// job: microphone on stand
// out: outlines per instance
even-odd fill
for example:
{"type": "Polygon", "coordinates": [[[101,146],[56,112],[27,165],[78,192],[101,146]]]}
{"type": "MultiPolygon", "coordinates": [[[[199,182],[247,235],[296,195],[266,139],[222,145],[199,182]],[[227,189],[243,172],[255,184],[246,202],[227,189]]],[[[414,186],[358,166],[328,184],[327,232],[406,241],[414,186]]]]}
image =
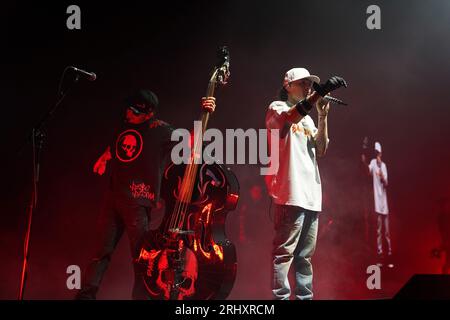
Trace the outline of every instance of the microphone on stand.
{"type": "Polygon", "coordinates": [[[77,67],[69,66],[70,69],[74,70],[74,72],[85,77],[87,80],[91,81],[95,81],[97,77],[95,73],[91,72],[88,72],[84,70],[76,68],[77,67]]]}

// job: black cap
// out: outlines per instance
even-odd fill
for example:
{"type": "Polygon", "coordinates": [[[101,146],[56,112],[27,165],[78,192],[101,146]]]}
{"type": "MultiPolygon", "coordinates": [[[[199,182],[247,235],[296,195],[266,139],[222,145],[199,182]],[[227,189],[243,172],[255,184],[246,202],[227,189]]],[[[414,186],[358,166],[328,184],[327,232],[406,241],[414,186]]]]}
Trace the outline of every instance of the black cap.
{"type": "Polygon", "coordinates": [[[125,99],[126,105],[136,113],[141,114],[147,114],[157,109],[159,102],[156,94],[149,90],[142,89],[131,95],[125,99]]]}

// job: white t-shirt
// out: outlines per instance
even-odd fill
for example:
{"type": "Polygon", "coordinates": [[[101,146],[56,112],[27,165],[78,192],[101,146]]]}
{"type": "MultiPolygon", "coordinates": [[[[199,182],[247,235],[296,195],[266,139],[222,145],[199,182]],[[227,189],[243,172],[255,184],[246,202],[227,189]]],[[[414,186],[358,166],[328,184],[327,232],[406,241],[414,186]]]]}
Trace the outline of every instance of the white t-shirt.
{"type": "Polygon", "coordinates": [[[383,175],[387,185],[388,180],[388,176],[386,164],[383,161],[380,168],[377,164],[377,159],[372,159],[369,165],[369,170],[373,177],[374,202],[375,206],[375,212],[387,215],[389,212],[387,200],[387,194],[386,189],[381,180],[381,174],[383,175]]]}
{"type": "Polygon", "coordinates": [[[288,127],[289,131],[283,136],[283,127],[286,123],[281,114],[287,111],[292,107],[292,103],[281,101],[275,101],[270,104],[266,114],[266,126],[269,131],[268,133],[269,151],[270,149],[270,129],[280,129],[279,150],[279,166],[276,174],[266,176],[266,182],[269,194],[272,196],[276,204],[298,206],[310,210],[319,212],[322,208],[322,196],[321,181],[316,156],[316,145],[314,140],[317,130],[313,120],[310,116],[306,116],[298,124],[292,124],[288,127]]]}

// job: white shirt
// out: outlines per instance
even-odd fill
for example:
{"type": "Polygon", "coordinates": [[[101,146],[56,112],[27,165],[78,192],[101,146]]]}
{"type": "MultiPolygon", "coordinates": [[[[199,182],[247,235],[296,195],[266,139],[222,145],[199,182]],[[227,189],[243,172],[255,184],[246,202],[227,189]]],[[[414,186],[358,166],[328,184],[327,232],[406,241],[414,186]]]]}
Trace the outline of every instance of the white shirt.
{"type": "Polygon", "coordinates": [[[374,202],[375,206],[375,212],[386,215],[389,213],[388,205],[387,200],[387,194],[386,189],[381,180],[381,174],[383,175],[387,185],[388,177],[387,168],[385,163],[381,161],[381,166],[377,165],[377,159],[372,159],[369,165],[369,170],[373,177],[374,202]]]}
{"type": "Polygon", "coordinates": [[[321,181],[316,156],[316,146],[314,138],[318,130],[310,116],[306,116],[298,123],[292,124],[288,127],[289,131],[283,136],[283,126],[287,123],[281,115],[292,107],[292,103],[281,101],[275,101],[270,104],[266,114],[266,126],[268,130],[268,134],[269,150],[270,150],[270,129],[280,129],[279,150],[279,166],[276,174],[272,175],[266,176],[266,182],[269,194],[273,197],[275,204],[298,206],[310,210],[319,212],[322,208],[322,196],[321,181]]]}

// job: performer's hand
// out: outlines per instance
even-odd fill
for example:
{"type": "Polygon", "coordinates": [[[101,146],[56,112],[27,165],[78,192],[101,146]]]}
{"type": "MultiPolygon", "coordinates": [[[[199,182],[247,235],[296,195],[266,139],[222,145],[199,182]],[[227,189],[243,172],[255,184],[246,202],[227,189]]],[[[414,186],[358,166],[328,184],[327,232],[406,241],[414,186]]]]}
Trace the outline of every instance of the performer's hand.
{"type": "Polygon", "coordinates": [[[211,113],[214,112],[216,106],[215,101],[215,97],[203,97],[201,103],[202,109],[206,111],[211,113]]]}
{"type": "Polygon", "coordinates": [[[106,169],[107,160],[108,162],[112,157],[110,150],[110,148],[109,146],[106,150],[100,157],[96,162],[93,169],[94,173],[96,173],[100,175],[103,175],[106,169]]]}
{"type": "Polygon", "coordinates": [[[361,154],[361,160],[364,164],[368,163],[366,162],[366,158],[365,154],[361,154]]]}
{"type": "Polygon", "coordinates": [[[387,182],[383,174],[380,172],[380,178],[383,185],[385,187],[387,186],[387,182]]]}
{"type": "Polygon", "coordinates": [[[318,113],[319,116],[327,116],[330,108],[330,102],[322,98],[317,101],[316,106],[318,113]]]}
{"type": "Polygon", "coordinates": [[[313,83],[313,87],[316,92],[321,96],[323,97],[327,95],[329,93],[343,86],[347,88],[347,84],[346,82],[342,77],[336,76],[332,76],[331,78],[327,80],[324,84],[319,84],[315,82],[313,83]]]}
{"type": "Polygon", "coordinates": [[[107,163],[101,156],[96,162],[93,169],[94,173],[97,173],[99,175],[103,175],[106,169],[106,163],[107,163]]]}
{"type": "Polygon", "coordinates": [[[380,168],[377,172],[377,176],[380,178],[381,182],[385,188],[387,185],[385,178],[380,168]]]}

